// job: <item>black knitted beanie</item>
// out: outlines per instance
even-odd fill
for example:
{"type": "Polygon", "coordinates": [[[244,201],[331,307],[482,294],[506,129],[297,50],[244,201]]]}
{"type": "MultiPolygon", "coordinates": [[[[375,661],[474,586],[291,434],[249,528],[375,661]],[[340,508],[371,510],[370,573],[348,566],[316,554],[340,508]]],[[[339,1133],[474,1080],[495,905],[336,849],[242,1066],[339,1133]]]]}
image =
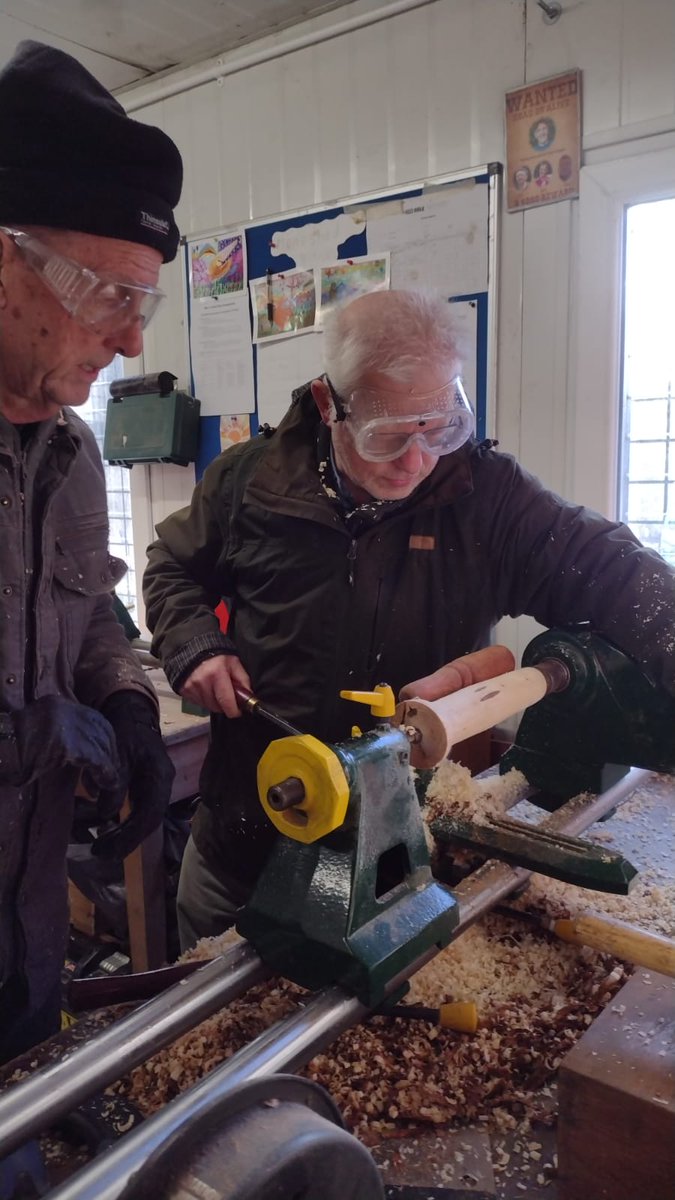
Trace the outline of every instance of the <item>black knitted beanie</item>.
{"type": "Polygon", "coordinates": [[[0,74],[0,224],[11,226],[39,225],[88,233],[149,245],[161,251],[165,263],[175,257],[180,236],[172,212],[181,195],[182,161],[176,145],[162,130],[130,118],[107,90],[73,57],[41,43],[24,40],[0,74]]]}

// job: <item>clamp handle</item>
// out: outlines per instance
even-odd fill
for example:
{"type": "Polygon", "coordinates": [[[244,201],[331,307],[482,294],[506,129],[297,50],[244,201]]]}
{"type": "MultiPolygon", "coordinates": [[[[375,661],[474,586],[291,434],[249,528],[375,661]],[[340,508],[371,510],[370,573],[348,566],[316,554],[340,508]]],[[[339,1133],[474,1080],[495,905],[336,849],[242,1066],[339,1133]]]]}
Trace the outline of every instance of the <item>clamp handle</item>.
{"type": "Polygon", "coordinates": [[[386,684],[378,684],[373,692],[363,691],[341,690],[339,694],[341,698],[364,704],[370,705],[371,714],[385,718],[393,717],[396,710],[396,703],[393,692],[390,686],[386,684]]]}

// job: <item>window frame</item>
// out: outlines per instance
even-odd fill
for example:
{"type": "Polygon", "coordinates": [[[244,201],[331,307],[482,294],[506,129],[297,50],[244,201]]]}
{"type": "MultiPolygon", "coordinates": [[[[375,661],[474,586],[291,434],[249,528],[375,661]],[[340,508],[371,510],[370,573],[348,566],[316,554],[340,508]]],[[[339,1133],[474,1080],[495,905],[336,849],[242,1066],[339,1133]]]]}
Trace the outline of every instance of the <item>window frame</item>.
{"type": "MultiPolygon", "coordinates": [[[[135,608],[131,614],[135,623],[140,630],[142,637],[149,638],[145,617],[145,607],[142,594],[142,580],[147,560],[146,548],[154,539],[154,532],[152,520],[150,467],[146,464],[136,464],[133,468],[119,468],[128,471],[129,481],[130,517],[133,546],[133,560],[128,563],[129,568],[135,572],[136,598],[135,608]]],[[[142,373],[142,358],[135,360],[120,358],[121,370],[114,378],[123,378],[142,373]]],[[[94,432],[92,427],[84,413],[80,414],[94,432]]],[[[103,457],[102,446],[101,455],[105,469],[109,465],[103,457]]]]}
{"type": "Polygon", "coordinates": [[[568,402],[573,428],[572,493],[575,499],[616,520],[619,512],[619,454],[622,413],[623,304],[625,210],[629,205],[675,197],[675,133],[620,145],[621,158],[607,158],[608,153],[617,154],[617,146],[589,155],[580,175],[575,329],[576,369],[572,375],[573,393],[568,402]]]}

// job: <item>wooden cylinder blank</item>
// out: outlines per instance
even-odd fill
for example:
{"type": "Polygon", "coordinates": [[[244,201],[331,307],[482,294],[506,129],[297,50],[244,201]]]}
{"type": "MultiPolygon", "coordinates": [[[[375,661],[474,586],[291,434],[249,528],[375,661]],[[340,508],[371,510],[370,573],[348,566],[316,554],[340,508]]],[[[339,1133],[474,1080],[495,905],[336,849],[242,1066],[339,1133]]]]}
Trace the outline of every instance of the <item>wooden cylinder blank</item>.
{"type": "Polygon", "coordinates": [[[411,749],[411,765],[420,768],[432,768],[447,757],[455,743],[485,730],[543,698],[547,691],[547,680],[536,667],[526,667],[500,675],[493,679],[474,684],[434,701],[414,699],[404,701],[397,706],[395,719],[398,724],[412,727],[419,733],[419,740],[413,743],[411,749]]]}

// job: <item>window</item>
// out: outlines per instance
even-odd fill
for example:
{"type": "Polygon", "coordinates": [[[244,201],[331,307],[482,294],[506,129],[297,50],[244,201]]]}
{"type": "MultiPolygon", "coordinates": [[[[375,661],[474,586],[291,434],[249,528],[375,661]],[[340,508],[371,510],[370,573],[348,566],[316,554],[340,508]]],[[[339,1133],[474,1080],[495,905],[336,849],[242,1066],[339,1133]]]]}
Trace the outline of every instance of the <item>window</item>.
{"type": "MultiPolygon", "coordinates": [[[[110,523],[109,545],[111,554],[124,560],[128,566],[128,572],[115,588],[117,594],[134,617],[137,611],[137,603],[131,507],[129,468],[104,463],[110,523]]],[[[105,420],[110,383],[123,375],[122,357],[117,356],[109,366],[101,371],[97,380],[92,387],[88,401],[78,411],[91,428],[102,453],[105,424],[105,420]]]]}
{"type": "MultiPolygon", "coordinates": [[[[648,204],[654,213],[661,202],[675,198],[675,130],[659,138],[659,149],[650,149],[651,138],[640,138],[620,144],[620,159],[607,156],[619,151],[618,147],[589,150],[582,168],[575,245],[576,285],[574,292],[573,356],[567,410],[570,458],[565,494],[613,519],[627,514],[623,502],[627,464],[620,461],[620,449],[629,432],[626,424],[621,426],[623,394],[628,388],[630,373],[623,370],[627,313],[625,301],[627,213],[631,208],[648,204]]],[[[659,291],[663,299],[663,285],[669,282],[663,245],[651,262],[660,270],[659,291]]],[[[660,311],[657,297],[643,292],[635,302],[655,315],[660,311]]],[[[667,340],[672,344],[672,318],[667,340]]],[[[631,379],[630,394],[638,396],[631,379]]],[[[672,315],[673,293],[669,304],[672,315]]],[[[657,395],[649,390],[644,396],[657,395]]]]}
{"type": "Polygon", "coordinates": [[[641,541],[654,549],[675,566],[675,338],[675,198],[628,206],[626,213],[623,375],[623,405],[619,488],[620,518],[629,524],[641,541]]]}

